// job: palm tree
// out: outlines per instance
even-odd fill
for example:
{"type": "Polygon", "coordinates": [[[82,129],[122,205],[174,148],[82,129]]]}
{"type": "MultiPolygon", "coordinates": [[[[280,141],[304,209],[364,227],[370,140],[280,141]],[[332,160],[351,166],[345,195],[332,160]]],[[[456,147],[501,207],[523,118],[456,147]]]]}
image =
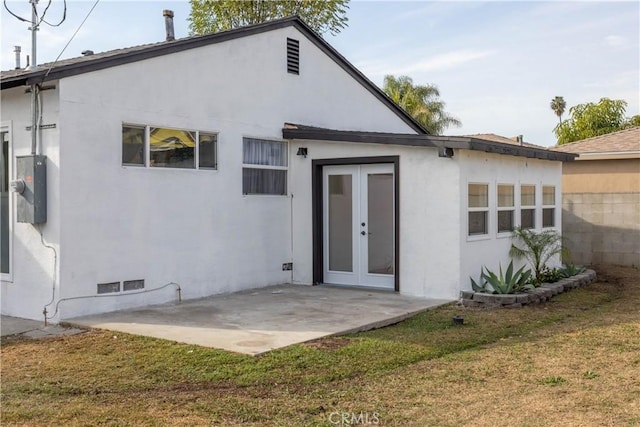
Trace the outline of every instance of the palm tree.
{"type": "Polygon", "coordinates": [[[566,107],[566,103],[563,97],[561,96],[557,96],[550,102],[550,107],[559,118],[560,125],[562,122],[562,115],[564,112],[566,107]]]}
{"type": "Polygon", "coordinates": [[[534,276],[536,283],[540,283],[542,273],[547,263],[553,256],[567,252],[562,245],[562,236],[554,230],[547,230],[540,232],[536,232],[532,230],[519,227],[515,227],[512,237],[514,241],[511,246],[509,255],[517,259],[524,258],[529,262],[534,271],[534,276]]]}
{"type": "Polygon", "coordinates": [[[384,79],[383,91],[397,104],[407,112],[431,134],[440,134],[447,128],[451,126],[461,127],[461,122],[456,118],[450,115],[444,111],[445,103],[439,99],[440,94],[437,86],[429,84],[427,85],[414,85],[412,79],[406,76],[401,76],[397,78],[391,75],[387,75],[384,79]]]}

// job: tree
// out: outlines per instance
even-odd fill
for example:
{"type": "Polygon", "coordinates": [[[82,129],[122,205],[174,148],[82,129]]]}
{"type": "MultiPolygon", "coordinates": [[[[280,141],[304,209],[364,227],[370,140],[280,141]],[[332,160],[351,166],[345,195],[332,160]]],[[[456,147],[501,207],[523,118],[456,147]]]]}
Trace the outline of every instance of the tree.
{"type": "Polygon", "coordinates": [[[630,127],[640,126],[640,115],[634,115],[636,116],[632,116],[629,120],[628,123],[630,127]]]}
{"type": "Polygon", "coordinates": [[[439,99],[440,94],[437,86],[431,84],[423,85],[414,85],[412,78],[405,76],[395,77],[391,75],[387,75],[384,79],[383,91],[397,104],[408,113],[430,133],[435,135],[440,134],[449,126],[461,127],[461,122],[456,118],[450,115],[444,111],[445,103],[439,99]]]}
{"type": "Polygon", "coordinates": [[[190,0],[191,11],[188,17],[191,34],[204,34],[222,31],[285,17],[296,15],[300,17],[314,30],[320,34],[329,32],[334,36],[347,26],[346,10],[348,6],[349,0],[246,0],[242,1],[230,0],[190,0]]]}
{"type": "Polygon", "coordinates": [[[564,112],[566,107],[566,103],[563,97],[561,96],[557,96],[550,102],[550,107],[558,117],[559,118],[559,122],[561,125],[562,121],[562,116],[564,112]]]}
{"type": "Polygon", "coordinates": [[[524,258],[529,262],[534,271],[534,278],[536,283],[540,283],[542,273],[546,266],[546,264],[554,255],[561,254],[566,251],[562,245],[562,236],[554,230],[547,230],[540,232],[536,232],[532,230],[516,227],[513,233],[513,242],[511,246],[509,254],[513,257],[519,259],[524,258]]]}
{"type": "Polygon", "coordinates": [[[597,104],[593,103],[580,104],[570,108],[569,112],[570,118],[560,123],[554,130],[558,141],[558,145],[606,134],[625,129],[632,126],[640,121],[636,116],[628,120],[625,116],[627,103],[623,100],[613,100],[606,98],[602,98],[597,104]]]}

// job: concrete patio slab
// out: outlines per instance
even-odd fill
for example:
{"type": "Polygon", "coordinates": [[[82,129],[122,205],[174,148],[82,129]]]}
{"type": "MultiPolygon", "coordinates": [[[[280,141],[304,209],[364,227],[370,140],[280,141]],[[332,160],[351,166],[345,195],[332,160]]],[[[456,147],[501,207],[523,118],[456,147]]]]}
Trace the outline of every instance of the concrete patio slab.
{"type": "Polygon", "coordinates": [[[39,321],[2,315],[0,318],[0,336],[5,337],[19,335],[35,339],[44,338],[48,338],[78,334],[85,331],[74,328],[69,328],[58,325],[50,325],[44,326],[44,321],[39,321]]]}
{"type": "Polygon", "coordinates": [[[415,314],[452,301],[408,297],[393,293],[369,290],[320,286],[279,285],[193,300],[75,318],[64,321],[80,327],[96,328],[152,337],[255,355],[274,349],[327,336],[376,328],[396,323],[415,314]]]}

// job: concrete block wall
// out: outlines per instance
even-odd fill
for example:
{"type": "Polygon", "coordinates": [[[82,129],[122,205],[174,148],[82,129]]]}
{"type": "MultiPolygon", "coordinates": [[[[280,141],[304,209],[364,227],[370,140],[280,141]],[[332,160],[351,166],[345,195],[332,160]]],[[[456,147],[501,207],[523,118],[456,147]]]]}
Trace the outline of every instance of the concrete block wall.
{"type": "Polygon", "coordinates": [[[570,250],[570,262],[584,265],[605,263],[610,264],[640,267],[640,193],[563,193],[563,235],[565,246],[570,250]]]}

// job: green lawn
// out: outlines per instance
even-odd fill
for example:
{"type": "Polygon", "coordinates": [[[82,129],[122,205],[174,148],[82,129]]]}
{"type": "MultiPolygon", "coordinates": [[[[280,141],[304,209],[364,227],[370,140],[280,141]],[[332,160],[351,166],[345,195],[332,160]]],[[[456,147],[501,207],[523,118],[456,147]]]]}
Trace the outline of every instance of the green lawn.
{"type": "Polygon", "coordinates": [[[451,305],[429,311],[394,326],[339,338],[329,338],[281,349],[257,358],[194,346],[112,332],[90,332],[71,337],[38,341],[11,339],[2,341],[2,367],[1,425],[305,425],[346,425],[350,422],[373,425],[436,426],[484,425],[527,426],[568,425],[640,425],[640,273],[637,269],[600,267],[598,283],[554,297],[550,303],[521,309],[486,311],[471,310],[451,305]],[[450,319],[457,313],[465,317],[464,327],[454,327],[450,319]]]}

